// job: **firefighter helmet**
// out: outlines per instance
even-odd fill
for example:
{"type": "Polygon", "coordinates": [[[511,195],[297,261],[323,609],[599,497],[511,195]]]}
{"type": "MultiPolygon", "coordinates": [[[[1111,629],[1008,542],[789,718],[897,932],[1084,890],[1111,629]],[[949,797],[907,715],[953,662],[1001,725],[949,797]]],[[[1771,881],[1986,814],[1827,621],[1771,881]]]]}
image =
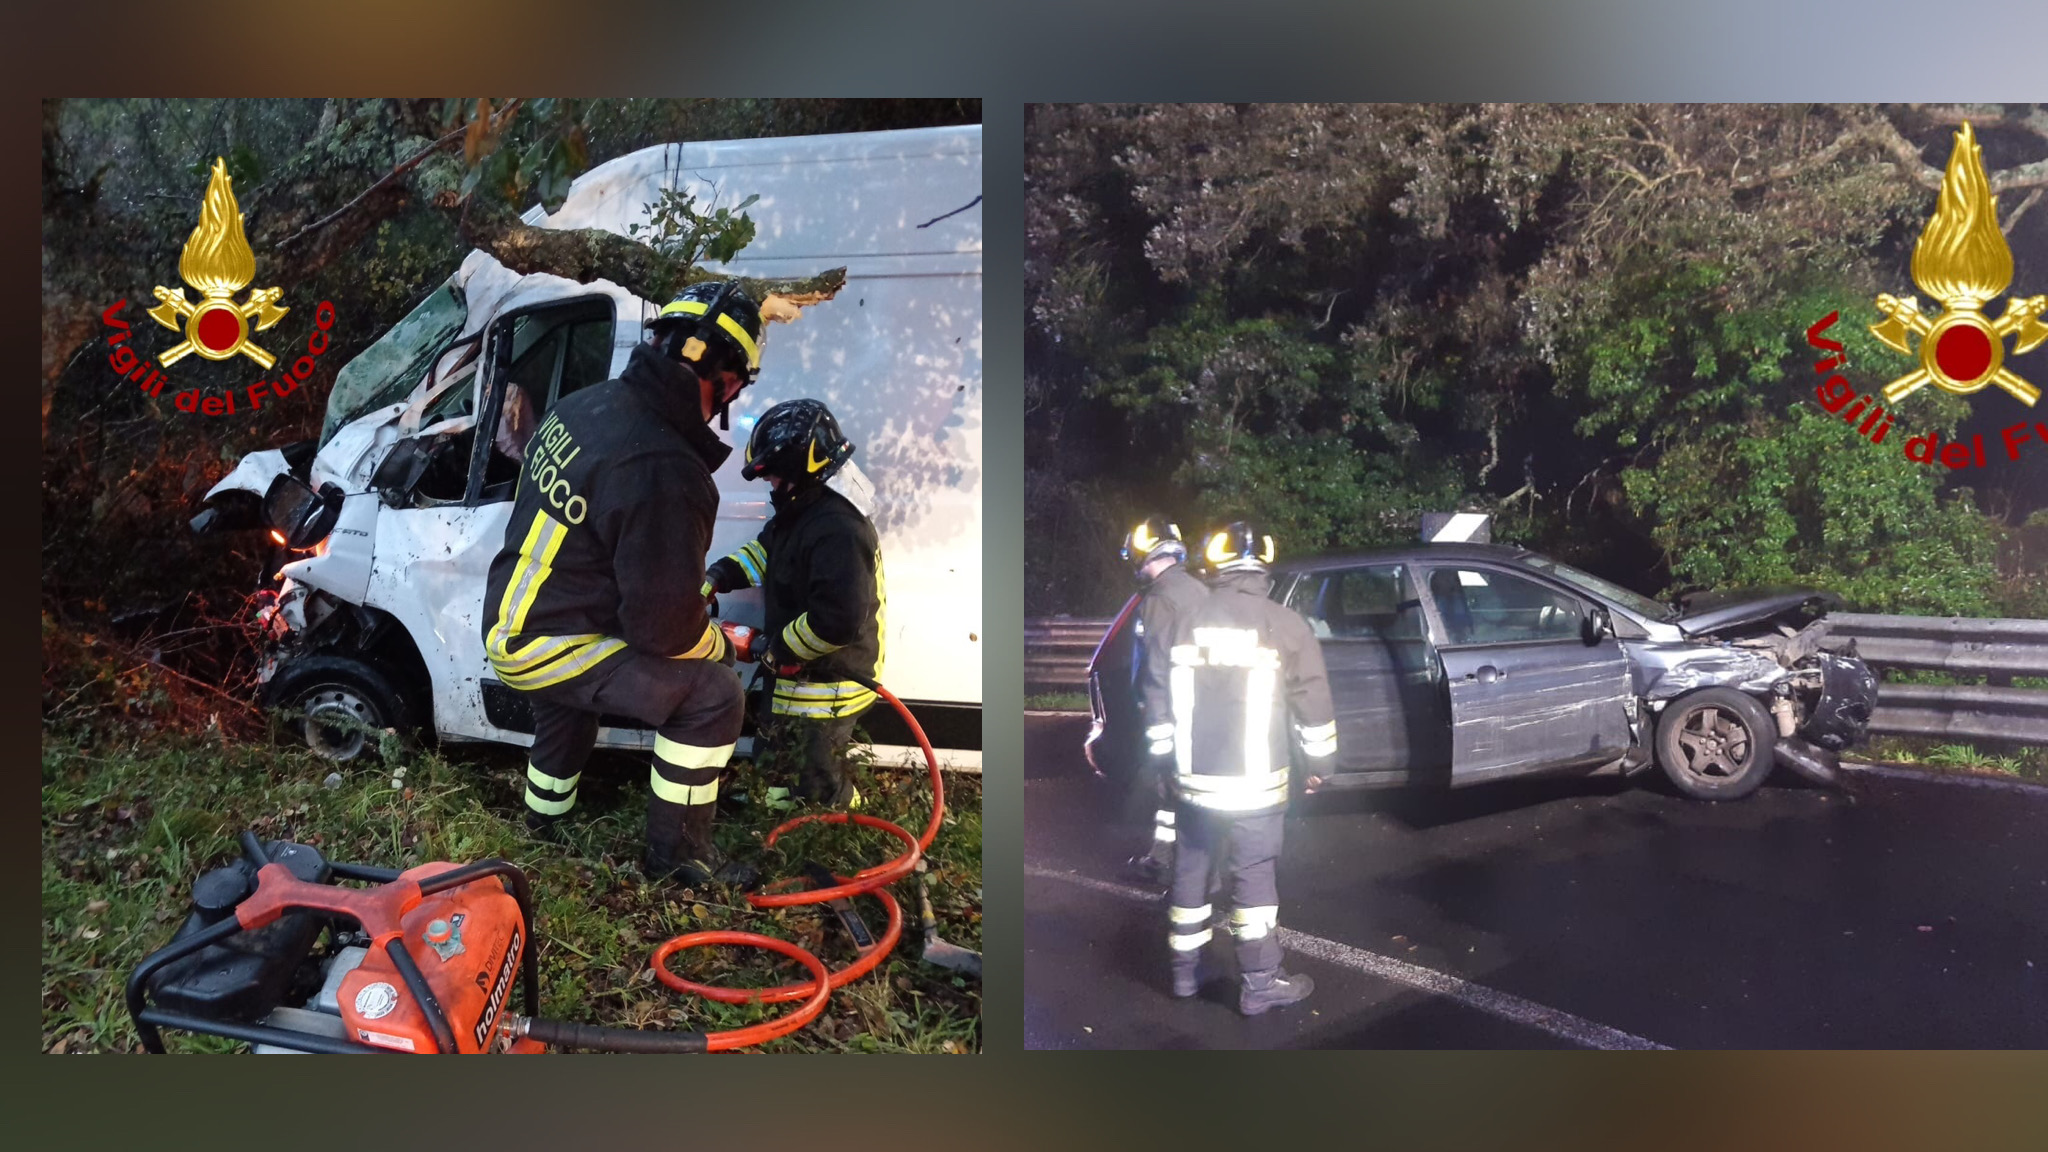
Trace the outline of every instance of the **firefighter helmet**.
{"type": "Polygon", "coordinates": [[[1150,561],[1160,555],[1169,555],[1185,561],[1186,549],[1178,526],[1163,516],[1153,514],[1127,532],[1122,548],[1122,558],[1135,569],[1143,568],[1150,561]]]}
{"type": "Polygon", "coordinates": [[[747,442],[741,476],[750,481],[771,473],[796,486],[823,481],[834,475],[855,452],[856,446],[845,437],[827,405],[813,399],[797,399],[776,404],[759,418],[747,442]]]}
{"type": "Polygon", "coordinates": [[[1264,571],[1276,556],[1273,537],[1247,522],[1237,521],[1209,534],[1204,544],[1202,557],[1208,571],[1219,573],[1246,570],[1264,571]]]}
{"type": "Polygon", "coordinates": [[[651,324],[657,352],[701,369],[734,371],[750,386],[758,378],[763,328],[760,306],[745,293],[737,279],[703,281],[686,287],[664,306],[651,324]]]}

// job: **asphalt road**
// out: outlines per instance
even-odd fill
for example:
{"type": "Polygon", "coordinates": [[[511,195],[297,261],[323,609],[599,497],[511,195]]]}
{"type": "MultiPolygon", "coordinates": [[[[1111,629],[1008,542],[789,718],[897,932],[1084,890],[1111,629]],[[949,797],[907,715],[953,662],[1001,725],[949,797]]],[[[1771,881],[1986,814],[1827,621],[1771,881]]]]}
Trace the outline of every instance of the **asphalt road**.
{"type": "Polygon", "coordinates": [[[1652,781],[1551,780],[1487,786],[1426,798],[1367,792],[1318,797],[1290,813],[1279,885],[1287,967],[1313,975],[1318,992],[1305,1004],[1249,1020],[1237,1016],[1228,981],[1213,982],[1195,1002],[1166,995],[1163,904],[1121,875],[1121,860],[1144,845],[1149,829],[1117,823],[1117,806],[1080,760],[1085,718],[1033,716],[1026,719],[1026,1044],[1035,1048],[1311,1047],[2048,1048],[2048,789],[2001,782],[1984,787],[1904,773],[1859,774],[1859,797],[1803,786],[1782,772],[1749,800],[1719,805],[1690,801],[1652,781]]]}

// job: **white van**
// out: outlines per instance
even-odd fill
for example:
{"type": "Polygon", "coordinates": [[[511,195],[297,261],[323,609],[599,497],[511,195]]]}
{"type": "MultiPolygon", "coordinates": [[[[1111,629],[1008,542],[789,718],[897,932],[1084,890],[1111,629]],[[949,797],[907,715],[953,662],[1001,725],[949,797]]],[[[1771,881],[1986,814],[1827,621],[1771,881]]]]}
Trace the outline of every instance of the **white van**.
{"type": "MultiPolygon", "coordinates": [[[[475,250],[453,276],[338,374],[320,441],[248,455],[209,495],[194,529],[261,525],[292,550],[265,618],[272,643],[262,670],[269,702],[302,712],[309,744],[342,759],[361,751],[366,727],[429,726],[443,739],[531,744],[531,720],[521,696],[497,682],[485,659],[479,625],[486,575],[510,514],[519,445],[499,433],[500,410],[512,388],[522,389],[539,419],[561,395],[617,375],[660,305],[612,284],[515,273],[475,250]]],[[[848,281],[835,299],[807,307],[794,323],[769,325],[759,381],[734,404],[729,440],[742,445],[758,414],[784,399],[824,400],[858,451],[834,483],[876,523],[888,575],[887,661],[878,678],[908,704],[953,765],[978,768],[981,694],[980,513],[982,483],[981,131],[972,126],[658,146],[610,161],[579,178],[557,213],[528,212],[529,224],[626,232],[665,185],[729,206],[753,195],[757,237],[724,271],[756,277],[805,277],[844,265],[848,281]]],[[[722,496],[710,560],[754,538],[769,513],[766,484],[741,481],[737,452],[715,476],[722,496]]],[[[885,757],[912,741],[888,707],[863,721],[885,757]]],[[[600,727],[602,746],[650,747],[653,733],[622,717],[600,727]]],[[[759,624],[758,592],[720,597],[723,617],[759,624]]]]}

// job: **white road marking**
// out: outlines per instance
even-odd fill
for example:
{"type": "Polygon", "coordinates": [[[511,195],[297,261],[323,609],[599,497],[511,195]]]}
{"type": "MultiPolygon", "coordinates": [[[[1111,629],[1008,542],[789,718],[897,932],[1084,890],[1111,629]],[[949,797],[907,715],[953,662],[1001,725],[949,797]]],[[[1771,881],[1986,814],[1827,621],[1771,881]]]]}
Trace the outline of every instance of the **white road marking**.
{"type": "MultiPolygon", "coordinates": [[[[1334,941],[1282,927],[1277,932],[1279,943],[1288,950],[1455,1001],[1482,1012],[1555,1036],[1585,1048],[1607,1050],[1668,1050],[1668,1046],[1455,976],[1334,941]]],[[[1025,876],[1062,882],[1139,903],[1159,904],[1158,894],[1076,873],[1027,864],[1025,876]]]]}
{"type": "Polygon", "coordinates": [[[1974,787],[2024,792],[2040,796],[2048,793],[2048,786],[2012,779],[1974,773],[1910,768],[1888,765],[1845,761],[1840,765],[1844,770],[1874,776],[1923,782],[1943,783],[1974,787]]]}

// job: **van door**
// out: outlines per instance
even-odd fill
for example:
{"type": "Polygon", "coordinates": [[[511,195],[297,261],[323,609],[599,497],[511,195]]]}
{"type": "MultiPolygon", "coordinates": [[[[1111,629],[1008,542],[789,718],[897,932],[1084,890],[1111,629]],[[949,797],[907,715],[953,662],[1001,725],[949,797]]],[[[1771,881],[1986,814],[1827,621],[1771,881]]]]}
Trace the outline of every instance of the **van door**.
{"type": "Polygon", "coordinates": [[[527,309],[493,320],[486,334],[474,399],[476,419],[448,456],[468,460],[467,470],[449,472],[447,491],[422,491],[413,506],[385,510],[378,522],[378,542],[368,601],[397,617],[412,634],[434,681],[434,727],[442,736],[519,741],[531,733],[530,716],[512,692],[497,683],[488,666],[481,638],[483,599],[489,566],[501,546],[523,457],[525,439],[558,399],[608,377],[613,356],[614,301],[608,296],[578,298],[527,309]]]}
{"type": "Polygon", "coordinates": [[[1587,604],[1575,596],[1529,578],[1479,564],[1438,564],[1424,570],[1432,630],[1451,712],[1451,783],[1457,784],[1577,765],[1594,765],[1620,757],[1631,743],[1625,703],[1632,689],[1625,655],[1611,634],[1586,643],[1587,604]]]}

